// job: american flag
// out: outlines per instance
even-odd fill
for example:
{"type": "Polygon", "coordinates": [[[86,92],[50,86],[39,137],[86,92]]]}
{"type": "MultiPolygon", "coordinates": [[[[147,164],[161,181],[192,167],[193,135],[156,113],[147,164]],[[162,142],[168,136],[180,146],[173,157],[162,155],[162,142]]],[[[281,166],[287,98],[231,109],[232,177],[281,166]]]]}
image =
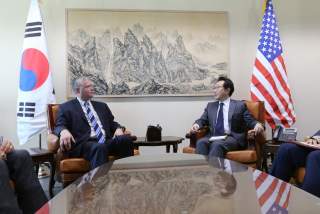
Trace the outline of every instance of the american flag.
{"type": "Polygon", "coordinates": [[[256,190],[258,201],[261,208],[261,214],[283,213],[282,214],[288,213],[288,208],[291,189],[291,185],[268,174],[257,170],[253,170],[253,178],[256,190]]]}
{"type": "Polygon", "coordinates": [[[266,110],[266,119],[271,127],[273,130],[277,124],[286,127],[290,127],[295,122],[296,118],[294,111],[292,99],[284,61],[282,55],[283,52],[275,14],[273,8],[272,1],[268,0],[266,4],[266,8],[264,13],[260,37],[253,71],[250,88],[252,100],[259,101],[257,100],[264,101],[266,110]]]}

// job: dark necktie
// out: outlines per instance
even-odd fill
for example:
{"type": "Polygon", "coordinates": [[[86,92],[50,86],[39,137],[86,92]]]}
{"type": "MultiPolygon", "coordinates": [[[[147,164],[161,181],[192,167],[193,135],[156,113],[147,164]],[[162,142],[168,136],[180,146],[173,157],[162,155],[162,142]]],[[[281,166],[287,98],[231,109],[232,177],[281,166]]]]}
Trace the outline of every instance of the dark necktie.
{"type": "Polygon", "coordinates": [[[224,103],[221,102],[219,108],[217,120],[215,125],[214,134],[216,136],[221,136],[225,134],[224,131],[224,124],[223,107],[224,103]]]}
{"type": "Polygon", "coordinates": [[[98,143],[102,143],[101,144],[105,142],[104,135],[103,135],[101,127],[98,125],[97,120],[94,115],[92,111],[88,102],[89,101],[85,101],[84,104],[86,111],[87,116],[91,123],[91,125],[92,125],[96,135],[98,143]]]}

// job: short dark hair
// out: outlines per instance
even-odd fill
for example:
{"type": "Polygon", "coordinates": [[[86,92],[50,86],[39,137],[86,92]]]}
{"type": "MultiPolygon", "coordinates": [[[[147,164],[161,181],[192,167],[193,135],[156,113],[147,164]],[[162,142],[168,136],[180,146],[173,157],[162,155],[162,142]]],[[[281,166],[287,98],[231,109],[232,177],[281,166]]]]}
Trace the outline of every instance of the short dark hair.
{"type": "Polygon", "coordinates": [[[234,91],[234,85],[231,79],[228,78],[224,76],[220,76],[217,81],[219,82],[220,81],[224,81],[223,87],[225,88],[223,89],[230,89],[229,94],[230,98],[234,91]]]}

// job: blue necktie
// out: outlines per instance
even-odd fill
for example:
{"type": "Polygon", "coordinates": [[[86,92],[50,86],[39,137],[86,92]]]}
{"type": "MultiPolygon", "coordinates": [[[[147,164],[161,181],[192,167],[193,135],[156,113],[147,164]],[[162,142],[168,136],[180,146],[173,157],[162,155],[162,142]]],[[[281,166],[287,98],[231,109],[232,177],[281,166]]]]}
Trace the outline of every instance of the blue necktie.
{"type": "Polygon", "coordinates": [[[221,102],[219,108],[217,120],[215,125],[214,134],[216,136],[221,136],[225,134],[224,131],[224,124],[223,107],[224,103],[221,102]]]}
{"type": "Polygon", "coordinates": [[[84,104],[84,106],[86,110],[87,116],[91,123],[91,125],[92,125],[96,135],[98,143],[102,144],[103,143],[105,142],[104,136],[102,132],[101,127],[98,125],[97,120],[94,115],[91,109],[88,101],[85,101],[84,104]]]}

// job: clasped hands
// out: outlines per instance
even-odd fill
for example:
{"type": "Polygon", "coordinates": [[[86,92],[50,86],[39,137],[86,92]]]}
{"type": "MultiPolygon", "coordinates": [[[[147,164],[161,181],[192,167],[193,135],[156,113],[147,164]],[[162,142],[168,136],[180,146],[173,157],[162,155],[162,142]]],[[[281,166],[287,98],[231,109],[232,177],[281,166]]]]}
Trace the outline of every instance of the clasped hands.
{"type": "MultiPolygon", "coordinates": [[[[255,127],[252,129],[248,131],[248,136],[252,138],[253,137],[259,134],[263,133],[264,129],[263,125],[262,124],[258,122],[259,123],[256,123],[255,127]]],[[[196,123],[194,123],[190,130],[190,132],[195,132],[199,130],[200,126],[196,123]]]]}
{"type": "Polygon", "coordinates": [[[306,140],[307,145],[308,144],[315,145],[319,145],[320,143],[320,137],[310,137],[310,138],[306,140]]]}
{"type": "MultiPolygon", "coordinates": [[[[72,144],[75,143],[75,140],[71,133],[66,129],[63,129],[60,133],[60,147],[62,151],[68,151],[72,148],[72,144]]],[[[122,128],[117,128],[115,132],[113,137],[123,135],[131,135],[131,132],[122,128]]]]}
{"type": "Polygon", "coordinates": [[[0,160],[2,160],[6,159],[6,155],[14,150],[14,147],[11,141],[5,139],[0,146],[0,160]]]}

